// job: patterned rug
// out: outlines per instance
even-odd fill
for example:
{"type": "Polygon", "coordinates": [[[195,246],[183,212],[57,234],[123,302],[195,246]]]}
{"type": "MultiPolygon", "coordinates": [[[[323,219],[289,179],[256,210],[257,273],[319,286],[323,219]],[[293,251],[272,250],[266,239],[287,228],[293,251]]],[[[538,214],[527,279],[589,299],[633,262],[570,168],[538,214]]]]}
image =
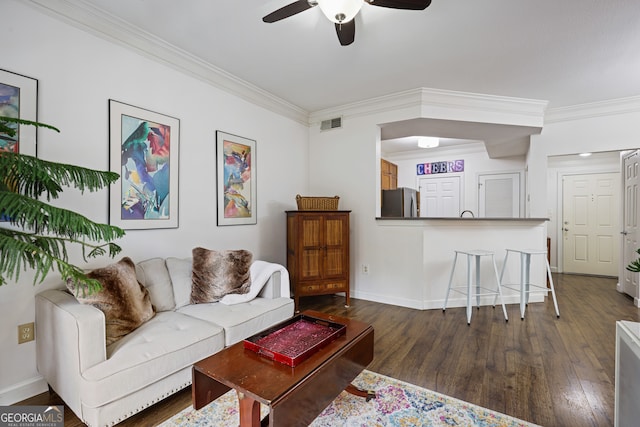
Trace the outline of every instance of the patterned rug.
{"type": "MultiPolygon", "coordinates": [[[[375,390],[377,397],[367,402],[362,398],[343,392],[312,422],[311,427],[360,426],[415,426],[516,427],[535,427],[536,425],[398,380],[365,370],[353,382],[357,387],[368,390],[375,390]]],[[[232,390],[199,411],[189,407],[163,423],[160,427],[214,427],[231,426],[235,427],[239,425],[238,403],[235,391],[232,390]]],[[[261,404],[261,417],[267,416],[268,408],[261,404]]]]}

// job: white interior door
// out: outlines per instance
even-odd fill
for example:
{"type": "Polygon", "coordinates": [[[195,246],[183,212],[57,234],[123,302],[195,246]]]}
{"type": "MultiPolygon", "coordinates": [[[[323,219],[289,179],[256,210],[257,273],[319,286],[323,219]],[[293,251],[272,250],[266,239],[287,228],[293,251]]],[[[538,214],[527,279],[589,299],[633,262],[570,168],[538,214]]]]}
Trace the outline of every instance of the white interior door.
{"type": "Polygon", "coordinates": [[[419,179],[418,187],[420,192],[420,217],[456,217],[460,215],[460,176],[447,176],[445,177],[427,177],[419,179]]]}
{"type": "Polygon", "coordinates": [[[635,151],[624,158],[624,202],[623,219],[624,223],[623,236],[623,274],[622,283],[623,291],[637,300],[639,296],[638,293],[638,279],[639,273],[629,272],[625,267],[638,258],[637,250],[639,237],[638,220],[638,212],[640,182],[640,156],[638,151],[635,151]]]}
{"type": "Polygon", "coordinates": [[[479,175],[478,182],[479,217],[506,218],[516,218],[520,217],[520,173],[503,173],[501,174],[489,174],[479,175]]]}
{"type": "Polygon", "coordinates": [[[563,252],[564,272],[573,273],[612,276],[617,276],[618,272],[619,246],[619,222],[617,213],[620,205],[619,190],[619,173],[602,173],[603,174],[568,175],[563,178],[563,252]]]}

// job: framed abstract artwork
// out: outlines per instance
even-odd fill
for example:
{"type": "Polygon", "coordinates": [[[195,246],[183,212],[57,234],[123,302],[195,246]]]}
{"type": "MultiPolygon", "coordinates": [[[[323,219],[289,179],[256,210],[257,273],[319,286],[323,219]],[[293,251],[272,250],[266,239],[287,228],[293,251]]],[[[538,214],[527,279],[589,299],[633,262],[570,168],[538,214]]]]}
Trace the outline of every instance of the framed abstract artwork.
{"type": "Polygon", "coordinates": [[[143,229],[178,228],[178,210],[179,196],[178,191],[180,128],[179,119],[126,104],[113,100],[109,100],[110,171],[120,173],[120,179],[110,187],[110,224],[126,229],[143,229]]]}
{"type": "Polygon", "coordinates": [[[256,141],[216,130],[217,197],[217,226],[234,225],[257,224],[256,205],[257,196],[256,177],[256,141]]]}
{"type": "MultiPolygon", "coordinates": [[[[35,79],[0,69],[0,116],[16,118],[31,121],[37,121],[37,101],[38,81],[35,79]]],[[[36,138],[37,132],[35,126],[9,124],[17,131],[15,137],[0,134],[0,151],[17,153],[36,156],[36,138]]]]}

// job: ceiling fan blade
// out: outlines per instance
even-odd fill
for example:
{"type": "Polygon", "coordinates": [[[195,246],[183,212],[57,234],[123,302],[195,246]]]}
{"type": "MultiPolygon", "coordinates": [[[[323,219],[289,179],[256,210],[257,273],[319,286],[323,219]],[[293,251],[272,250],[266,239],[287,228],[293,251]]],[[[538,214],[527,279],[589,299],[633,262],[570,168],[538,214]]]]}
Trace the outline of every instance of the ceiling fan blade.
{"type": "Polygon", "coordinates": [[[315,4],[311,5],[307,0],[298,0],[283,7],[269,14],[262,18],[263,22],[270,23],[276,22],[302,12],[315,6],[315,4]]]}
{"type": "Polygon", "coordinates": [[[415,10],[424,10],[431,4],[431,0],[364,0],[368,3],[375,6],[398,9],[415,10]]]}
{"type": "Polygon", "coordinates": [[[353,19],[346,23],[342,23],[340,24],[336,23],[335,26],[337,34],[339,40],[341,45],[344,46],[350,45],[354,41],[355,37],[355,19],[353,19]]]}

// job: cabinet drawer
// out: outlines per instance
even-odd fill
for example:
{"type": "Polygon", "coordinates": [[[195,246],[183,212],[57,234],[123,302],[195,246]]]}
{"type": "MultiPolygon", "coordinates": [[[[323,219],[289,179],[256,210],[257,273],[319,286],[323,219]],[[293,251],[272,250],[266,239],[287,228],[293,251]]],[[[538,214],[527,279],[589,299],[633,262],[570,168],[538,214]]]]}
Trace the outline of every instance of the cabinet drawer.
{"type": "Polygon", "coordinates": [[[298,284],[297,289],[299,295],[310,295],[326,293],[342,292],[346,291],[347,286],[345,281],[330,281],[332,282],[318,283],[312,283],[298,284]]]}

